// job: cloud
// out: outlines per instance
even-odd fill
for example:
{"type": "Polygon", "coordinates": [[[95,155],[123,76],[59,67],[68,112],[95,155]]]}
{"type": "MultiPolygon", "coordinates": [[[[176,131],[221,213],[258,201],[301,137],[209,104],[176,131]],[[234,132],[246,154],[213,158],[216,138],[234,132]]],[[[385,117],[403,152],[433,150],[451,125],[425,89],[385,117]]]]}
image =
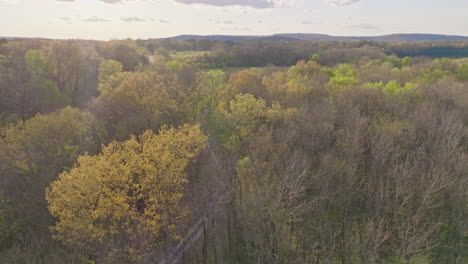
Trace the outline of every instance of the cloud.
{"type": "Polygon", "coordinates": [[[92,17],[90,17],[82,20],[82,21],[87,22],[110,22],[111,20],[106,19],[94,16],[92,17]]]}
{"type": "Polygon", "coordinates": [[[327,1],[330,5],[337,6],[346,6],[356,4],[360,2],[360,0],[327,0],[327,1]]]}
{"type": "MultiPolygon", "coordinates": [[[[99,1],[110,4],[122,3],[124,1],[122,0],[99,0],[99,1]]],[[[75,2],[79,0],[58,0],[56,1],[67,2],[75,2]]]]}
{"type": "Polygon", "coordinates": [[[73,24],[72,21],[73,23],[73,19],[70,17],[60,17],[59,19],[63,22],[61,23],[73,24]]]}
{"type": "Polygon", "coordinates": [[[135,17],[121,17],[121,20],[125,22],[143,22],[147,21],[143,18],[134,16],[135,17]]]}
{"type": "MultiPolygon", "coordinates": [[[[184,4],[198,4],[214,6],[243,6],[255,8],[271,8],[281,6],[289,6],[295,2],[295,0],[173,0],[173,1],[184,4]]],[[[99,1],[110,4],[124,3],[130,1],[135,1],[133,0],[97,0],[99,1]]],[[[55,1],[68,2],[75,2],[80,0],[57,0],[55,1]]],[[[332,0],[335,2],[339,2],[340,0],[332,0]]],[[[340,1],[353,1],[351,0],[342,0],[340,1]]],[[[8,1],[14,1],[10,0],[8,1]]],[[[1,1],[5,0],[0,0],[1,1]]]]}
{"type": "Polygon", "coordinates": [[[159,22],[162,23],[170,23],[170,21],[164,19],[160,19],[159,22]]]}
{"type": "Polygon", "coordinates": [[[246,6],[256,8],[271,8],[279,6],[283,6],[292,4],[295,0],[174,0],[177,2],[185,4],[201,4],[215,6],[246,6]]]}
{"type": "Polygon", "coordinates": [[[233,21],[229,20],[219,21],[215,20],[211,20],[211,19],[208,21],[212,21],[217,24],[221,24],[232,25],[233,23],[233,21]]]}
{"type": "Polygon", "coordinates": [[[225,28],[221,28],[221,30],[228,31],[250,31],[250,28],[246,27],[223,27],[225,28]]]}
{"type": "Polygon", "coordinates": [[[0,6],[2,6],[13,5],[18,4],[19,0],[0,0],[0,6]]]}
{"type": "Polygon", "coordinates": [[[349,26],[349,27],[354,28],[366,30],[377,30],[381,28],[379,26],[365,23],[362,24],[357,24],[349,26]]]}
{"type": "Polygon", "coordinates": [[[307,21],[302,21],[301,24],[308,25],[315,24],[319,24],[317,22],[307,21]]]}

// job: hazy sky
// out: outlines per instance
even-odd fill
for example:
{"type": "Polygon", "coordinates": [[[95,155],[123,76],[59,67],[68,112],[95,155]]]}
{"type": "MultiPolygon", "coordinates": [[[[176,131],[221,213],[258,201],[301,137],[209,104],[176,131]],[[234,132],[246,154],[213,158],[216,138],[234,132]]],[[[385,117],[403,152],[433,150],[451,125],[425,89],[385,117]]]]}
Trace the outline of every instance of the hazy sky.
{"type": "Polygon", "coordinates": [[[128,38],[149,38],[175,36],[181,34],[221,34],[244,35],[265,35],[277,33],[322,33],[336,35],[380,35],[392,33],[430,33],[468,35],[468,0],[0,0],[0,36],[14,36],[60,38],[113,39],[128,38]]]}

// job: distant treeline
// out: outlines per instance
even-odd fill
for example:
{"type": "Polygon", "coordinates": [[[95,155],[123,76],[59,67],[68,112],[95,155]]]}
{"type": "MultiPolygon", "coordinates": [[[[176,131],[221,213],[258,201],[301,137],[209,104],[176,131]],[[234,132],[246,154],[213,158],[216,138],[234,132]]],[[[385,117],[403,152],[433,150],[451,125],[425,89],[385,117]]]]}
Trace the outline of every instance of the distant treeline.
{"type": "Polygon", "coordinates": [[[468,57],[468,47],[464,46],[465,47],[453,47],[448,46],[444,47],[437,47],[421,48],[413,51],[399,50],[393,51],[399,56],[405,57],[406,56],[414,57],[419,56],[426,56],[434,58],[459,58],[468,57]]]}
{"type": "Polygon", "coordinates": [[[207,66],[213,67],[264,66],[270,64],[281,66],[290,66],[301,60],[307,60],[314,54],[325,56],[318,61],[328,65],[339,63],[340,58],[331,58],[335,53],[342,57],[343,49],[347,49],[345,57],[347,60],[351,59],[356,60],[364,56],[371,58],[382,57],[389,55],[395,55],[399,57],[411,57],[424,56],[434,58],[455,58],[468,57],[468,42],[464,41],[429,42],[398,42],[352,41],[258,41],[251,40],[238,42],[223,42],[205,39],[179,40],[165,39],[161,40],[152,40],[138,41],[139,45],[146,47],[149,52],[153,53],[159,49],[171,51],[210,51],[209,56],[201,58],[198,62],[207,66]],[[358,49],[353,51],[348,49],[358,49]]]}

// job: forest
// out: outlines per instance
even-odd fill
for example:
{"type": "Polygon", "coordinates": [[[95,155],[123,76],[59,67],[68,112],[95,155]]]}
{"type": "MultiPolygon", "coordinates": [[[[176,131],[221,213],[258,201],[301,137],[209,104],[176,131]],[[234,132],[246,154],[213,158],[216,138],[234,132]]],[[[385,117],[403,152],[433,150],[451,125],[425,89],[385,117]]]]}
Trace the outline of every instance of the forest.
{"type": "Polygon", "coordinates": [[[155,264],[197,263],[206,264],[262,263],[269,264],[372,264],[395,263],[409,264],[468,263],[468,42],[274,41],[223,42],[204,39],[192,40],[123,40],[101,41],[29,39],[0,40],[0,263],[155,264]]]}

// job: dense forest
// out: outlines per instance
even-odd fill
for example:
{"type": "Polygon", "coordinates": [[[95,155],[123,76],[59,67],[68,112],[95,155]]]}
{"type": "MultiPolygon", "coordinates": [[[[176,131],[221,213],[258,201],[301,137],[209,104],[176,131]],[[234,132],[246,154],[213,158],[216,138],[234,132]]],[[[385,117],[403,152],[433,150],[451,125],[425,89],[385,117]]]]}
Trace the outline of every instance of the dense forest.
{"type": "Polygon", "coordinates": [[[81,264],[122,263],[204,263],[208,264],[265,263],[355,264],[362,263],[460,264],[468,262],[468,42],[276,41],[223,42],[210,40],[129,40],[101,41],[25,39],[0,41],[0,263],[77,263],[81,264]]]}

